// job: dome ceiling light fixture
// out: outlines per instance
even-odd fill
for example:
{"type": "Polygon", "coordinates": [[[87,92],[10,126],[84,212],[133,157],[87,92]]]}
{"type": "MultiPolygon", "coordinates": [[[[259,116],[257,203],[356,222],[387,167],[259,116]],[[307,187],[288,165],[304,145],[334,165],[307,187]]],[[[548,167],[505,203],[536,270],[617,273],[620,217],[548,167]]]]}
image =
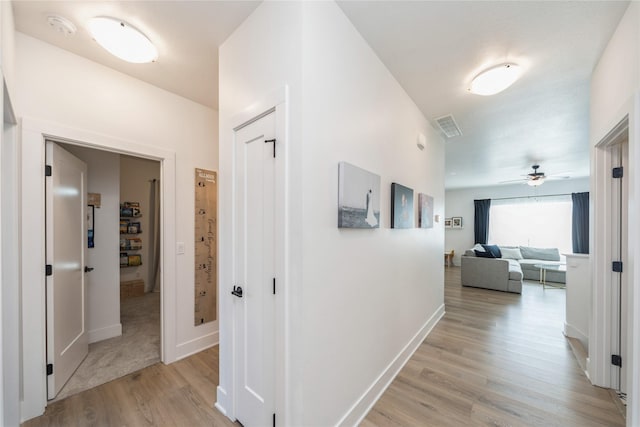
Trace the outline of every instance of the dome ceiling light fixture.
{"type": "Polygon", "coordinates": [[[485,70],[476,76],[472,81],[468,90],[472,93],[479,95],[487,96],[496,94],[508,88],[521,76],[522,72],[521,67],[513,63],[504,63],[485,70]]]}
{"type": "Polygon", "coordinates": [[[157,49],[145,35],[135,28],[120,19],[109,17],[94,17],[89,20],[88,24],[89,30],[94,39],[106,50],[113,55],[123,60],[133,63],[147,63],[156,61],[158,57],[158,53],[157,49]]]}

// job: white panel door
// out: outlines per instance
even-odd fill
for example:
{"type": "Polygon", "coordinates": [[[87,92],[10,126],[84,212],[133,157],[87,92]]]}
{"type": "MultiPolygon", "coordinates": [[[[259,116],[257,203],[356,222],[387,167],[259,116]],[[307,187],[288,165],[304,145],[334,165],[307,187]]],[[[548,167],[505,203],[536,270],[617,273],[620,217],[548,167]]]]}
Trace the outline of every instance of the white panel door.
{"type": "Polygon", "coordinates": [[[47,301],[47,363],[52,365],[52,372],[47,377],[47,391],[48,399],[53,399],[77,368],[88,353],[88,335],[86,329],[86,291],[84,274],[86,242],[86,214],[87,168],[86,164],[53,142],[46,141],[46,163],[52,167],[52,176],[46,179],[46,250],[47,264],[52,266],[52,274],[47,277],[46,297],[47,301]]]}
{"type": "Polygon", "coordinates": [[[237,399],[236,418],[246,427],[272,425],[275,389],[274,331],[275,223],[275,175],[274,142],[264,142],[275,139],[275,113],[271,113],[236,132],[234,171],[235,204],[234,249],[236,286],[242,287],[242,294],[235,292],[235,338],[237,353],[235,362],[237,378],[237,399]]]}

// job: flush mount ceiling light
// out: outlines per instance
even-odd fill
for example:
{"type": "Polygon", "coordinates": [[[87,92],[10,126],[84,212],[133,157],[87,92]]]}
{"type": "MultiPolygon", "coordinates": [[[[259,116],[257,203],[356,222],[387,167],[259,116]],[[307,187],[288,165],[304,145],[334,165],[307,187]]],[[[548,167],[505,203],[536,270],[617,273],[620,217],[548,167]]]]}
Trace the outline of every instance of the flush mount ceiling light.
{"type": "Polygon", "coordinates": [[[115,56],[126,61],[134,63],[146,63],[155,61],[158,57],[158,52],[156,48],[147,37],[135,28],[124,22],[118,19],[107,17],[96,17],[89,20],[88,25],[91,33],[93,37],[102,47],[115,56]]]}
{"type": "Polygon", "coordinates": [[[475,94],[487,96],[498,93],[506,89],[514,83],[521,75],[521,68],[516,64],[510,63],[506,63],[488,69],[480,73],[472,80],[469,91],[475,94]]]}

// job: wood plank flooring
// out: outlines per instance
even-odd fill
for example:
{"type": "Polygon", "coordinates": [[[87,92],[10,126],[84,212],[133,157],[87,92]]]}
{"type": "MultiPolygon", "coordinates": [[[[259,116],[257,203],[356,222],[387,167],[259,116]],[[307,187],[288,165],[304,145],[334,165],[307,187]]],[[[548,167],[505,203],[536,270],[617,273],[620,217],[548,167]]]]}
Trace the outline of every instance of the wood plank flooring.
{"type": "Polygon", "coordinates": [[[28,427],[45,426],[177,426],[191,427],[200,426],[240,426],[226,418],[214,406],[218,381],[218,346],[212,348],[170,365],[164,365],[159,363],[124,377],[72,396],[49,405],[43,416],[28,421],[22,425],[28,427]]]}
{"type": "Polygon", "coordinates": [[[625,426],[625,421],[607,390],[592,386],[581,370],[562,332],[564,316],[565,289],[545,289],[533,282],[525,284],[522,295],[472,288],[463,288],[460,284],[460,268],[445,268],[445,298],[446,314],[420,347],[363,421],[362,427],[385,426],[580,426],[625,426]]]}
{"type": "MultiPolygon", "coordinates": [[[[624,426],[624,421],[607,390],[591,386],[579,367],[562,333],[565,291],[558,289],[543,290],[538,284],[526,284],[522,295],[460,287],[460,268],[447,268],[445,292],[446,314],[372,409],[361,425],[365,427],[424,426],[581,426],[624,426]]],[[[213,407],[218,379],[218,348],[215,347],[168,366],[156,364],[130,375],[49,405],[44,415],[27,422],[23,426],[240,426],[231,422],[213,407]]]]}

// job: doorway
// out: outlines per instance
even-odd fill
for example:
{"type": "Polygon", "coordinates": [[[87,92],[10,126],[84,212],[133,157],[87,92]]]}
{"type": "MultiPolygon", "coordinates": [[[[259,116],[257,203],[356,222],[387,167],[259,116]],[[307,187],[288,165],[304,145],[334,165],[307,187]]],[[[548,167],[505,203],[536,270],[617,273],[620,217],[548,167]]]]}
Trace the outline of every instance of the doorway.
{"type": "Polygon", "coordinates": [[[160,162],[71,144],[57,144],[87,164],[87,206],[86,247],[86,283],[88,354],[53,400],[59,400],[136,371],[160,361],[160,301],[161,297],[160,268],[160,162]]]}
{"type": "Polygon", "coordinates": [[[21,178],[22,220],[20,227],[22,238],[21,257],[31,262],[21,264],[22,292],[21,311],[30,315],[22,317],[22,374],[23,382],[21,412],[21,419],[29,419],[42,414],[46,407],[46,378],[42,356],[46,351],[45,293],[46,283],[44,272],[45,260],[44,224],[45,220],[45,196],[44,191],[45,175],[44,164],[45,138],[74,145],[102,150],[113,153],[138,156],[159,161],[161,166],[161,211],[163,215],[161,250],[161,362],[170,363],[177,359],[176,332],[176,226],[176,214],[173,208],[176,204],[176,152],[155,145],[150,141],[138,142],[116,138],[111,136],[30,118],[23,118],[21,129],[21,178]],[[32,185],[39,181],[42,185],[32,185]]]}
{"type": "Polygon", "coordinates": [[[626,378],[626,365],[628,344],[626,339],[627,335],[627,320],[628,314],[626,302],[629,298],[628,285],[628,275],[624,268],[626,262],[628,258],[628,212],[629,208],[628,191],[628,180],[625,176],[624,171],[628,171],[628,132],[624,132],[618,142],[609,147],[611,162],[611,192],[612,196],[611,211],[611,236],[610,243],[613,268],[611,274],[612,293],[611,322],[611,336],[612,362],[611,371],[611,387],[617,391],[623,402],[626,402],[627,383],[626,378]]]}

